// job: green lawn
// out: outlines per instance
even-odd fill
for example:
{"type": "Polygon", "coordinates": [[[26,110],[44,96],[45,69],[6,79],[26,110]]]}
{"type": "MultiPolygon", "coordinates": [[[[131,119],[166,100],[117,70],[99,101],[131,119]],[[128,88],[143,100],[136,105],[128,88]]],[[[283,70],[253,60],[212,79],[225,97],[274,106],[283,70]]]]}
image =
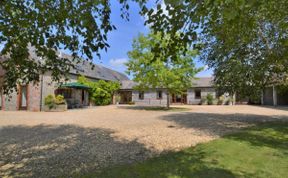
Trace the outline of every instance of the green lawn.
{"type": "Polygon", "coordinates": [[[142,163],[109,168],[99,173],[92,173],[84,177],[127,178],[134,178],[138,177],[145,178],[167,177],[171,178],[210,177],[217,177],[221,178],[228,177],[267,177],[274,178],[287,177],[288,173],[288,124],[287,123],[269,123],[265,124],[245,130],[243,132],[227,136],[223,138],[183,150],[183,151],[165,154],[155,158],[150,159],[142,163]]]}

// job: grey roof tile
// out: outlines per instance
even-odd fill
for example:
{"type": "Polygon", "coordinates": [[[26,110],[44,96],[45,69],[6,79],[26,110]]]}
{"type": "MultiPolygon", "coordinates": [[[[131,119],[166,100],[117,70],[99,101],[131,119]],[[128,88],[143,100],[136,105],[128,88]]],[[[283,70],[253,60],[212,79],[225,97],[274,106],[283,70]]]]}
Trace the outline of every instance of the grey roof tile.
{"type": "Polygon", "coordinates": [[[198,77],[200,78],[193,79],[192,82],[192,87],[212,87],[213,85],[213,77],[198,77]]]}
{"type": "Polygon", "coordinates": [[[131,80],[125,80],[121,81],[121,89],[125,90],[126,89],[133,89],[133,87],[137,85],[137,83],[131,80]]]}
{"type": "MultiPolygon", "coordinates": [[[[71,68],[70,73],[73,74],[82,75],[95,79],[99,79],[112,81],[116,81],[129,80],[129,78],[124,74],[111,69],[105,67],[101,65],[94,64],[94,68],[92,69],[93,64],[90,63],[90,61],[83,60],[79,63],[77,65],[75,61],[75,69],[71,68]]],[[[29,48],[30,52],[31,58],[35,58],[34,59],[39,61],[42,62],[43,60],[40,61],[40,60],[35,53],[35,49],[32,47],[29,48]]],[[[68,59],[72,61],[72,56],[67,54],[59,53],[59,56],[60,54],[62,58],[64,58],[68,59]]]]}

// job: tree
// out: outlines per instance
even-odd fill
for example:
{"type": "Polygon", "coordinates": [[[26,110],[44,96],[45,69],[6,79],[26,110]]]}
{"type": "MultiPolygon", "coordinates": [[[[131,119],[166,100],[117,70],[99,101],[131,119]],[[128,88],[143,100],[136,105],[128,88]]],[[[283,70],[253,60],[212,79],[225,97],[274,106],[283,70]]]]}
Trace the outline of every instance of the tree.
{"type": "MultiPolygon", "coordinates": [[[[249,75],[250,82],[259,87],[267,85],[272,78],[281,81],[285,80],[287,72],[288,34],[287,12],[288,0],[271,0],[267,1],[259,0],[216,0],[212,1],[186,0],[170,0],[156,1],[158,7],[148,5],[145,0],[119,0],[123,18],[128,18],[129,2],[134,1],[140,4],[141,9],[140,14],[147,17],[146,23],[153,31],[171,35],[165,48],[161,50],[159,45],[154,45],[153,50],[155,60],[160,55],[166,55],[163,59],[176,59],[178,48],[182,47],[185,52],[192,48],[201,50],[201,57],[210,67],[215,69],[215,82],[220,81],[227,83],[216,75],[230,60],[240,61],[242,67],[246,69],[241,71],[244,77],[249,75]],[[256,81],[258,72],[265,74],[260,78],[260,82],[256,81]]],[[[6,71],[4,82],[4,92],[6,93],[16,86],[17,81],[27,82],[34,81],[39,81],[39,74],[50,70],[54,80],[58,80],[67,73],[74,63],[68,60],[62,59],[54,52],[60,49],[65,49],[71,52],[77,62],[81,60],[75,57],[78,51],[85,58],[91,61],[93,52],[100,56],[99,52],[102,48],[106,51],[109,46],[107,42],[107,33],[116,28],[111,22],[110,17],[111,12],[109,0],[74,1],[68,0],[43,1],[31,0],[15,1],[1,0],[0,5],[0,44],[5,44],[1,54],[11,58],[0,64],[6,71]],[[44,59],[39,63],[29,59],[28,45],[34,46],[38,56],[44,59]]],[[[233,70],[226,68],[228,71],[226,79],[231,83],[238,85],[232,76],[233,70]]]]}
{"type": "Polygon", "coordinates": [[[82,84],[86,85],[90,87],[89,92],[89,96],[91,101],[94,102],[95,105],[106,105],[111,104],[114,93],[120,89],[120,83],[118,82],[108,81],[100,80],[96,82],[93,82],[89,80],[84,76],[80,76],[78,79],[78,82],[82,84]]]}
{"type": "Polygon", "coordinates": [[[133,40],[133,50],[128,52],[128,55],[130,59],[127,64],[127,73],[132,75],[134,80],[137,84],[137,89],[141,91],[142,90],[146,90],[150,88],[154,89],[158,88],[162,88],[167,90],[167,108],[169,108],[170,103],[170,99],[169,97],[171,93],[180,93],[192,86],[192,80],[197,72],[201,70],[196,68],[193,62],[193,58],[197,55],[197,51],[192,50],[184,51],[184,48],[178,48],[177,55],[175,55],[175,58],[166,58],[167,55],[164,50],[158,53],[157,57],[153,51],[157,45],[159,49],[166,49],[168,42],[172,37],[168,35],[163,35],[160,33],[154,33],[152,32],[147,35],[140,34],[138,38],[133,40]]]}
{"type": "Polygon", "coordinates": [[[193,44],[195,48],[201,49],[200,54],[203,61],[207,63],[209,67],[215,69],[215,82],[217,86],[222,86],[230,92],[240,92],[244,94],[251,91],[256,92],[260,89],[274,82],[285,82],[287,79],[288,59],[288,23],[287,19],[288,15],[288,0],[271,0],[267,1],[251,0],[234,0],[196,1],[198,0],[184,1],[165,0],[165,9],[160,5],[155,9],[142,8],[142,13],[146,14],[150,14],[149,18],[146,22],[155,31],[160,31],[172,35],[178,33],[182,34],[180,39],[169,41],[169,45],[165,50],[170,52],[167,57],[172,57],[179,46],[187,47],[187,44],[193,44]]]}
{"type": "MultiPolygon", "coordinates": [[[[52,71],[52,76],[54,81],[58,81],[65,76],[74,65],[82,60],[79,56],[91,62],[92,62],[92,55],[95,54],[100,58],[100,50],[106,50],[110,46],[107,42],[107,34],[116,28],[111,22],[110,16],[111,12],[110,0],[91,0],[87,1],[79,0],[41,0],[0,0],[0,47],[3,46],[0,55],[5,56],[6,60],[0,62],[0,69],[1,65],[5,71],[5,77],[3,83],[4,93],[9,93],[16,89],[17,82],[25,83],[39,81],[39,75],[48,71],[52,71]],[[62,58],[57,53],[61,48],[72,53],[73,61],[62,58]],[[37,56],[40,60],[36,60],[30,55],[29,46],[33,47],[37,56]]],[[[128,0],[119,0],[122,18],[128,19],[128,11],[129,7],[128,0]]],[[[141,4],[142,0],[136,0],[141,4]]]]}

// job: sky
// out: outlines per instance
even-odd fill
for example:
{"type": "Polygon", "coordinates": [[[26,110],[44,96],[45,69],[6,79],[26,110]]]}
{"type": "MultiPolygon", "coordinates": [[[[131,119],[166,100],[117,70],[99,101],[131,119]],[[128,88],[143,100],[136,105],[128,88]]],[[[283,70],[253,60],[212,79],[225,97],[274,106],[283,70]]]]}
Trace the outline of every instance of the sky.
{"type": "MultiPolygon", "coordinates": [[[[111,1],[112,10],[111,15],[111,21],[116,27],[118,29],[113,31],[108,34],[108,43],[110,47],[107,52],[103,51],[101,53],[101,59],[100,61],[95,54],[94,59],[93,58],[95,64],[100,64],[104,66],[115,70],[124,73],[126,69],[124,63],[128,61],[129,59],[127,55],[128,51],[132,50],[132,43],[133,39],[137,37],[141,33],[148,34],[149,28],[144,26],[144,18],[139,13],[140,10],[138,5],[135,3],[129,3],[130,7],[129,12],[130,18],[128,22],[120,17],[120,9],[119,5],[117,1],[111,1]]],[[[208,77],[212,75],[212,70],[207,70],[207,68],[200,60],[195,59],[196,67],[203,67],[206,69],[203,71],[198,73],[196,77],[208,77]]]]}
{"type": "MultiPolygon", "coordinates": [[[[118,1],[113,0],[111,3],[111,18],[112,24],[116,26],[117,29],[109,33],[108,34],[108,43],[110,46],[106,53],[104,50],[100,52],[101,56],[100,60],[95,54],[93,57],[93,62],[115,70],[125,74],[126,68],[124,63],[128,61],[129,59],[127,55],[128,51],[132,50],[132,43],[133,39],[137,37],[141,33],[147,34],[149,32],[149,28],[144,25],[145,18],[139,14],[140,8],[136,3],[131,2],[129,5],[130,6],[129,13],[129,17],[130,15],[129,21],[125,20],[120,17],[121,12],[120,11],[120,5],[118,1]]],[[[205,70],[200,72],[195,76],[199,77],[208,77],[212,75],[212,70],[208,70],[206,66],[198,59],[195,59],[196,67],[204,67],[205,70]]],[[[0,50],[2,49],[3,45],[0,43],[0,50]]],[[[153,7],[154,4],[148,4],[153,7]]],[[[132,76],[127,76],[131,79],[132,79],[132,76]]]]}

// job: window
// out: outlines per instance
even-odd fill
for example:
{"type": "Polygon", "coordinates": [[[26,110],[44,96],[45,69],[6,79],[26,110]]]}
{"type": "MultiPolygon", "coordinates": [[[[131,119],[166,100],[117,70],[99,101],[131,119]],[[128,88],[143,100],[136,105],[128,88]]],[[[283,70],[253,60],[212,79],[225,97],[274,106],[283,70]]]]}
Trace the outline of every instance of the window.
{"type": "Polygon", "coordinates": [[[162,99],[162,91],[157,91],[157,99],[162,99]]]}
{"type": "Polygon", "coordinates": [[[195,99],[201,99],[201,90],[197,89],[199,90],[195,90],[195,99]]]}
{"type": "Polygon", "coordinates": [[[144,93],[145,92],[141,91],[139,93],[139,99],[142,100],[144,99],[144,93]]]}

